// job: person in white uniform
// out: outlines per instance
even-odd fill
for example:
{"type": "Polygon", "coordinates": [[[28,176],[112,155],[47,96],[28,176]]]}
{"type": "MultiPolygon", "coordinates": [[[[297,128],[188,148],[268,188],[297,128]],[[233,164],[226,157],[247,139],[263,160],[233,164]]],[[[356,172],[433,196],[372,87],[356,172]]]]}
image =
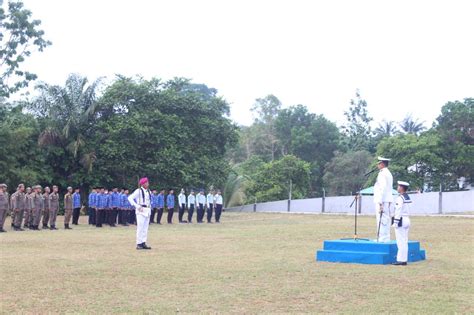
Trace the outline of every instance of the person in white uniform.
{"type": "MultiPolygon", "coordinates": [[[[178,212],[179,223],[187,223],[187,221],[185,220],[183,220],[184,213],[186,208],[186,198],[185,191],[184,189],[180,189],[182,190],[178,196],[179,214],[178,212]]],[[[189,212],[189,209],[188,210],[189,212]]]]}
{"type": "Polygon", "coordinates": [[[374,186],[374,200],[376,211],[377,242],[390,242],[390,228],[391,218],[393,215],[392,211],[393,197],[392,193],[393,185],[393,177],[388,168],[390,159],[379,157],[377,166],[379,170],[376,182],[374,186]]]}
{"type": "Polygon", "coordinates": [[[137,231],[136,236],[137,250],[148,249],[152,249],[146,243],[149,224],[150,221],[149,218],[151,214],[151,193],[149,189],[149,182],[146,177],[139,180],[139,184],[140,188],[136,189],[132,194],[127,197],[130,203],[135,209],[137,221],[137,231]]]}
{"type": "Polygon", "coordinates": [[[407,191],[410,183],[402,181],[398,181],[398,189],[399,195],[396,199],[395,208],[395,214],[392,221],[392,226],[395,230],[396,239],[398,251],[397,252],[397,261],[392,265],[407,265],[408,255],[408,236],[410,225],[410,221],[409,216],[410,208],[412,201],[407,193],[407,191]]]}

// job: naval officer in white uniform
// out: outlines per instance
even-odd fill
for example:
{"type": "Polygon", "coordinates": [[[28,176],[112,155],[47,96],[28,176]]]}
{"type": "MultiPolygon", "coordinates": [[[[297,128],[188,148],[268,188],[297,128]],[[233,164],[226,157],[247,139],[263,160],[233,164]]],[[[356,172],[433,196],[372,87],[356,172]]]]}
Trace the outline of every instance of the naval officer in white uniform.
{"type": "Polygon", "coordinates": [[[129,202],[135,209],[137,221],[137,232],[136,236],[137,250],[148,249],[152,248],[146,245],[149,222],[149,218],[151,214],[151,193],[149,189],[149,182],[146,177],[139,180],[139,184],[140,188],[136,189],[128,198],[129,202]]]}
{"type": "Polygon", "coordinates": [[[392,197],[393,181],[393,177],[388,168],[390,159],[379,157],[377,166],[379,170],[376,182],[374,186],[374,201],[376,210],[377,236],[377,242],[390,242],[390,229],[392,213],[393,195],[392,197]]]}
{"type": "Polygon", "coordinates": [[[410,221],[409,217],[410,207],[412,202],[407,192],[409,186],[409,182],[398,181],[398,189],[399,195],[396,199],[395,208],[395,213],[392,222],[393,222],[392,226],[395,230],[396,239],[398,251],[397,252],[397,261],[392,265],[407,265],[408,255],[408,234],[410,226],[410,221]]]}

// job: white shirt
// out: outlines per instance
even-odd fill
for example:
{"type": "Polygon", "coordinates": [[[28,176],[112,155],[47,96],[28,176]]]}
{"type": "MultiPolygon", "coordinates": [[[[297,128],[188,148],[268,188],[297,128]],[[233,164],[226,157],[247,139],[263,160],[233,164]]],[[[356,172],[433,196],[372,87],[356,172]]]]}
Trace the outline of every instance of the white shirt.
{"type": "Polygon", "coordinates": [[[196,199],[195,195],[191,194],[188,197],[188,207],[192,206],[190,205],[195,205],[196,203],[196,199]]]}
{"type": "Polygon", "coordinates": [[[137,188],[132,194],[128,196],[128,199],[131,205],[136,208],[136,213],[139,214],[143,215],[147,217],[151,214],[151,194],[150,190],[146,190],[143,188],[137,188]],[[141,207],[142,208],[142,212],[138,211],[141,207]],[[142,206],[145,205],[145,207],[142,206]]]}
{"type": "Polygon", "coordinates": [[[198,194],[197,196],[197,200],[199,204],[205,204],[206,202],[206,196],[205,198],[204,194],[198,194]]]}
{"type": "Polygon", "coordinates": [[[400,219],[400,217],[407,217],[409,216],[409,212],[412,201],[408,195],[406,194],[401,194],[396,198],[395,213],[395,217],[396,219],[400,219]]]}
{"type": "Polygon", "coordinates": [[[186,197],[184,193],[180,193],[178,196],[179,206],[183,205],[181,204],[186,204],[186,197]]]}
{"type": "Polygon", "coordinates": [[[215,203],[221,205],[223,204],[223,200],[222,195],[216,194],[215,197],[215,203]]]}
{"type": "Polygon", "coordinates": [[[374,204],[378,204],[386,202],[387,203],[392,203],[393,201],[392,188],[393,190],[393,178],[391,172],[386,168],[382,168],[378,174],[376,182],[374,186],[374,204]]]}
{"type": "Polygon", "coordinates": [[[213,205],[215,200],[214,199],[214,194],[213,196],[210,192],[207,196],[207,204],[208,208],[211,203],[213,205]]]}

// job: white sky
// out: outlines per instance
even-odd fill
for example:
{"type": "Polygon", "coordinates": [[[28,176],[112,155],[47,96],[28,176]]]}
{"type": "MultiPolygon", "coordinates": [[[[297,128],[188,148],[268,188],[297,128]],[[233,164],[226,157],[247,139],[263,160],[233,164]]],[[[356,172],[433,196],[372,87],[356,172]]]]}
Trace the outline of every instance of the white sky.
{"type": "Polygon", "coordinates": [[[49,83],[62,84],[70,72],[77,72],[93,79],[103,75],[112,78],[115,73],[129,75],[140,74],[148,78],[155,76],[167,79],[177,76],[187,77],[215,88],[231,103],[232,118],[240,124],[249,124],[253,121],[249,109],[255,99],[271,93],[279,97],[285,106],[300,104],[306,105],[313,111],[339,123],[344,121],[343,113],[358,87],[368,103],[370,114],[378,121],[384,119],[399,120],[409,112],[431,125],[446,102],[474,96],[474,1],[412,1],[366,1],[308,0],[266,1],[172,0],[168,1],[122,0],[24,0],[25,6],[33,11],[34,18],[42,19],[46,37],[54,43],[42,53],[35,53],[25,64],[25,68],[38,74],[40,79],[49,83]]]}

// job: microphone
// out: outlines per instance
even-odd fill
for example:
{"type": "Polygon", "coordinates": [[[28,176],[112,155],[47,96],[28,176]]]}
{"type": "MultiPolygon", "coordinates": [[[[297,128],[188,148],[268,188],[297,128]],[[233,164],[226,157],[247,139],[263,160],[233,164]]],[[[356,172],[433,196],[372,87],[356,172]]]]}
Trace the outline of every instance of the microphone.
{"type": "Polygon", "coordinates": [[[374,169],[365,174],[364,177],[366,177],[378,170],[377,168],[375,169],[374,169]]]}

